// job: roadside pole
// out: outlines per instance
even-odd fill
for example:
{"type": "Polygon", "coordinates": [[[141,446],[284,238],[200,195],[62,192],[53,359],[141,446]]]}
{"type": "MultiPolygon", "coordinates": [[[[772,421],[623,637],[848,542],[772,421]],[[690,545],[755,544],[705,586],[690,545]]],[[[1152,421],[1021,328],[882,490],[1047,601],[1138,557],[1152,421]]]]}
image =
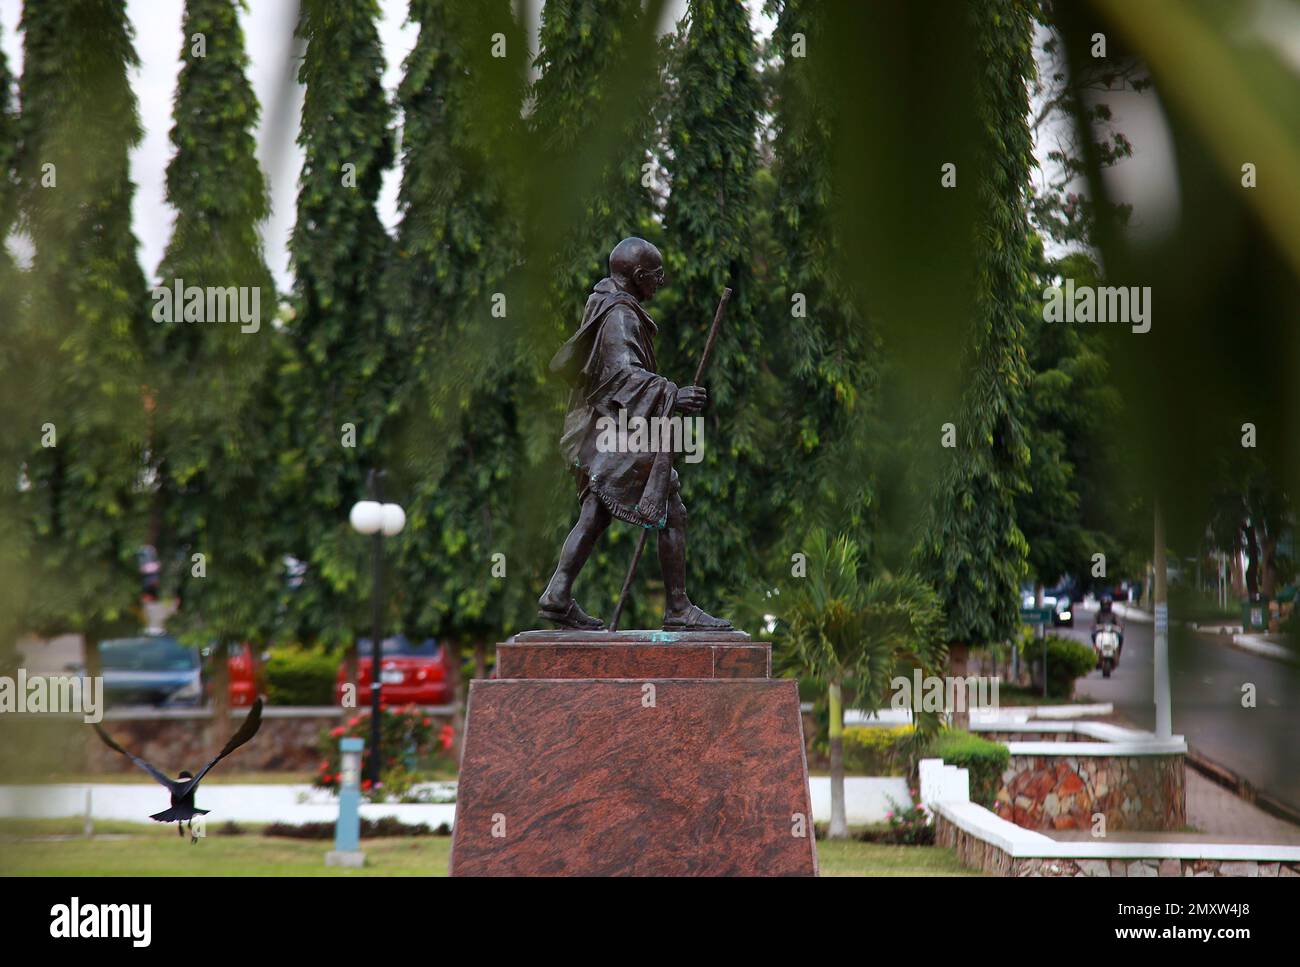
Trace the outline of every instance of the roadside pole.
{"type": "Polygon", "coordinates": [[[1155,734],[1159,737],[1169,737],[1172,732],[1170,683],[1168,647],[1168,616],[1164,524],[1160,505],[1157,500],[1154,515],[1153,595],[1154,607],[1154,699],[1156,710],[1155,734]]]}
{"type": "MultiPolygon", "coordinates": [[[[1047,699],[1047,627],[1052,618],[1052,608],[1040,607],[1022,607],[1020,612],[1021,622],[1035,627],[1036,636],[1041,647],[1042,681],[1043,697],[1047,699]]],[[[1032,673],[1032,664],[1028,650],[1026,650],[1025,660],[1030,663],[1030,668],[1032,673]]],[[[1036,601],[1041,605],[1041,593],[1036,597],[1036,601]]]]}
{"type": "Polygon", "coordinates": [[[359,737],[343,737],[340,742],[340,770],[338,784],[339,813],[336,822],[334,849],[326,854],[326,866],[359,867],[365,866],[365,854],[360,850],[359,835],[359,822],[361,767],[364,740],[359,737]]]}

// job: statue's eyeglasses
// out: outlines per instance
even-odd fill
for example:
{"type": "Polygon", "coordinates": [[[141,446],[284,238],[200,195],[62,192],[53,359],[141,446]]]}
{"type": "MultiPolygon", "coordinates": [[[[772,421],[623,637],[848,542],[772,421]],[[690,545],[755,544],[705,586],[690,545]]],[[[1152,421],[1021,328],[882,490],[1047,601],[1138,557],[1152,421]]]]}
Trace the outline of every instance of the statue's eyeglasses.
{"type": "Polygon", "coordinates": [[[662,266],[652,272],[644,269],[638,270],[655,282],[656,286],[663,287],[666,283],[666,273],[662,266]]]}

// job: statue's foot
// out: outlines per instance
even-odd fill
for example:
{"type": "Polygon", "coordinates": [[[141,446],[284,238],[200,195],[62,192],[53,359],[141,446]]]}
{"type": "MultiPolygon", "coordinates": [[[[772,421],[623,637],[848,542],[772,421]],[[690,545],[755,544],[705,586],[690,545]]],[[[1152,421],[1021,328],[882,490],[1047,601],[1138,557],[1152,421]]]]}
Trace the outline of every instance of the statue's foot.
{"type": "Polygon", "coordinates": [[[735,630],[730,622],[710,615],[697,606],[692,604],[680,611],[671,611],[666,613],[663,624],[663,630],[682,631],[730,631],[735,630]]]}
{"type": "Polygon", "coordinates": [[[574,600],[570,598],[566,606],[553,606],[544,598],[539,603],[538,617],[550,621],[563,628],[585,631],[592,631],[603,630],[605,626],[601,620],[590,615],[580,608],[574,600]]]}

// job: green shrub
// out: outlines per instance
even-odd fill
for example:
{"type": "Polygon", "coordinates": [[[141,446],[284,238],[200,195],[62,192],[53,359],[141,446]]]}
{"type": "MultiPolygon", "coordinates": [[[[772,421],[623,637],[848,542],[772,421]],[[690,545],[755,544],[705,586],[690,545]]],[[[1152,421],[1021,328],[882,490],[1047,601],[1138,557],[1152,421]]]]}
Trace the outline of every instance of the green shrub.
{"type": "MultiPolygon", "coordinates": [[[[1073,696],[1075,679],[1086,675],[1096,667],[1096,653],[1090,645],[1053,635],[1046,637],[1048,674],[1048,696],[1067,700],[1073,696]]],[[[1040,667],[1043,659],[1043,642],[1035,640],[1024,645],[1024,659],[1036,669],[1040,667]]],[[[1035,672],[1036,679],[1041,683],[1041,669],[1035,672]]]]}
{"type": "Polygon", "coordinates": [[[915,730],[909,725],[891,727],[854,726],[844,729],[844,765],[846,774],[873,776],[903,776],[908,774],[915,730]]]}
{"type": "MultiPolygon", "coordinates": [[[[433,829],[426,823],[406,824],[391,815],[374,820],[361,817],[359,833],[361,839],[378,838],[437,836],[450,836],[451,830],[446,822],[433,829]]],[[[262,836],[301,839],[330,840],[335,837],[335,822],[313,822],[297,824],[276,822],[267,825],[262,831],[262,836]]]]}
{"type": "Polygon", "coordinates": [[[968,769],[972,801],[989,808],[993,807],[995,797],[1010,758],[1008,747],[1002,743],[991,741],[970,733],[952,730],[944,730],[929,744],[923,758],[941,758],[945,763],[968,769]]]}
{"type": "Polygon", "coordinates": [[[293,705],[322,706],[335,704],[334,691],[339,660],[320,652],[301,649],[284,648],[272,650],[264,667],[266,696],[271,705],[293,705]]]}

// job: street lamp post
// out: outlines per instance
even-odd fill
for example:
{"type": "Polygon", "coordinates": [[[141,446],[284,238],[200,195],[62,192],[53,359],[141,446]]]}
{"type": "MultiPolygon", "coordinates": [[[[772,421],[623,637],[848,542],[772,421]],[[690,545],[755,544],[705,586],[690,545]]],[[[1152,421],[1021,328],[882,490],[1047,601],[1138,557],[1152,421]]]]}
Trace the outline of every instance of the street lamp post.
{"type": "Polygon", "coordinates": [[[383,502],[383,471],[370,469],[367,479],[368,500],[359,501],[352,507],[349,517],[352,526],[357,532],[372,537],[372,628],[371,651],[371,753],[368,776],[373,786],[380,781],[381,743],[381,723],[380,714],[382,683],[381,658],[382,654],[383,566],[383,537],[399,534],[405,525],[405,513],[398,504],[383,502]]]}

